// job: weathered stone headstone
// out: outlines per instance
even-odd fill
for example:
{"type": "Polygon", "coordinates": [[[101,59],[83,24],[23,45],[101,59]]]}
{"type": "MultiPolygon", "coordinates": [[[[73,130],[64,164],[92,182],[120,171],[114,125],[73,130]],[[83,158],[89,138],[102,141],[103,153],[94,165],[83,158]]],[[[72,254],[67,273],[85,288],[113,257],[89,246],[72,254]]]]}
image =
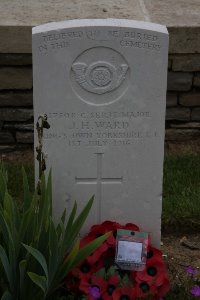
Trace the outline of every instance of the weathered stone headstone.
{"type": "Polygon", "coordinates": [[[152,232],[153,244],[158,246],[160,241],[164,136],[165,106],[167,69],[168,35],[166,27],[156,24],[127,20],[106,19],[108,20],[76,20],[47,24],[33,28],[34,107],[35,121],[40,114],[47,114],[51,128],[45,131],[44,138],[44,146],[48,154],[47,163],[53,170],[53,192],[55,216],[59,216],[65,207],[71,208],[76,198],[80,210],[88,199],[95,193],[95,202],[84,230],[87,231],[91,225],[106,220],[115,220],[122,223],[131,222],[138,224],[142,230],[152,232]]]}

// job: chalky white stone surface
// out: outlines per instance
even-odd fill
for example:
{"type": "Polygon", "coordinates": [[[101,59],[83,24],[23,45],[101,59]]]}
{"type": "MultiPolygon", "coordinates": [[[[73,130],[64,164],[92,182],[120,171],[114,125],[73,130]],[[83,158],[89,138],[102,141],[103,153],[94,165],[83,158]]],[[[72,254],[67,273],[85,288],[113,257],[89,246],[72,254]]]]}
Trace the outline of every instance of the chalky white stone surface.
{"type": "MultiPolygon", "coordinates": [[[[95,193],[95,202],[82,233],[88,231],[91,225],[107,220],[114,220],[121,223],[133,222],[139,225],[141,230],[151,232],[153,244],[159,246],[160,238],[162,199],[162,185],[166,86],[167,68],[168,36],[166,27],[156,24],[129,20],[109,19],[97,20],[75,20],[56,23],[51,23],[33,28],[33,61],[34,83],[34,107],[35,123],[40,114],[47,114],[51,128],[44,133],[44,148],[48,154],[47,165],[53,169],[53,193],[55,218],[59,216],[66,206],[70,211],[75,199],[80,211],[89,198],[95,193]]],[[[35,144],[37,139],[35,132],[35,144]]]]}

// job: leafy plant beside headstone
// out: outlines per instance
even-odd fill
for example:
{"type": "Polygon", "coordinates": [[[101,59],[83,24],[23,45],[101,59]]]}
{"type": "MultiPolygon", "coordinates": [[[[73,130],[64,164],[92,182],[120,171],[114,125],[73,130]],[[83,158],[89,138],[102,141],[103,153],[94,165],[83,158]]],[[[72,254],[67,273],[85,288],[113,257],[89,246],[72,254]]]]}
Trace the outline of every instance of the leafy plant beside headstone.
{"type": "MultiPolygon", "coordinates": [[[[49,299],[61,299],[61,288],[63,280],[71,269],[94,251],[107,237],[107,234],[98,238],[85,247],[80,249],[78,236],[79,232],[87,217],[93,202],[93,196],[88,202],[80,214],[76,217],[77,205],[76,202],[67,220],[66,219],[66,209],[63,213],[57,224],[54,223],[52,213],[52,192],[51,171],[46,181],[44,171],[40,173],[39,193],[37,188],[33,196],[31,195],[26,173],[23,168],[23,187],[24,195],[21,205],[17,205],[15,200],[10,195],[7,188],[8,180],[8,176],[3,164],[0,167],[0,275],[0,294],[1,300],[14,300],[35,299],[40,300],[49,299]]],[[[42,148],[40,150],[42,154],[42,148]]]]}

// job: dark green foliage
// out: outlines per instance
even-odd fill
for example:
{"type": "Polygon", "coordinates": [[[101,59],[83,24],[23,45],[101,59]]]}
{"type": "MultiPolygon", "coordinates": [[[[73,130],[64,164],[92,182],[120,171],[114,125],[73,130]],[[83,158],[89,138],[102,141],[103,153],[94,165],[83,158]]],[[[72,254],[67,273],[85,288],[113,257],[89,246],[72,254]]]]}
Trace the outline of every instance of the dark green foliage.
{"type": "Polygon", "coordinates": [[[163,196],[163,213],[162,217],[165,224],[180,224],[186,227],[189,223],[193,222],[194,225],[198,223],[200,225],[199,217],[200,213],[200,155],[194,155],[174,156],[167,156],[165,160],[164,169],[163,196]]]}
{"type": "Polygon", "coordinates": [[[93,196],[89,201],[81,213],[76,218],[76,211],[77,207],[76,202],[68,220],[65,219],[66,213],[64,212],[57,225],[53,223],[52,214],[52,192],[51,173],[46,183],[44,174],[41,178],[41,193],[39,196],[35,191],[34,195],[30,192],[26,173],[23,168],[23,172],[21,188],[23,192],[23,200],[18,204],[11,196],[8,190],[8,179],[7,172],[2,164],[0,167],[0,272],[1,276],[0,281],[0,294],[1,300],[26,300],[24,299],[51,300],[60,299],[60,288],[64,279],[69,271],[86,257],[92,253],[107,237],[107,235],[98,238],[84,248],[79,249],[79,244],[78,235],[87,217],[93,202],[93,196]]]}

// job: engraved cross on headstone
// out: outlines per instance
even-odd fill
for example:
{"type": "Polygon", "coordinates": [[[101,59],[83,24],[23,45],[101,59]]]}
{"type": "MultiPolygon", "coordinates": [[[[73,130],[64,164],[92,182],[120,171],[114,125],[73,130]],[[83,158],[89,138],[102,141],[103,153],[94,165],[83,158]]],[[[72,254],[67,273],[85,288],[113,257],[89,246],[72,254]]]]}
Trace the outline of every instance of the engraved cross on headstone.
{"type": "Polygon", "coordinates": [[[102,174],[102,164],[103,154],[105,153],[95,153],[97,156],[97,176],[92,178],[92,177],[81,178],[79,177],[75,177],[75,180],[77,184],[96,184],[96,198],[98,210],[98,216],[99,220],[97,221],[101,222],[101,211],[102,193],[102,184],[121,184],[123,180],[123,177],[111,177],[113,178],[103,177],[102,174]]]}

